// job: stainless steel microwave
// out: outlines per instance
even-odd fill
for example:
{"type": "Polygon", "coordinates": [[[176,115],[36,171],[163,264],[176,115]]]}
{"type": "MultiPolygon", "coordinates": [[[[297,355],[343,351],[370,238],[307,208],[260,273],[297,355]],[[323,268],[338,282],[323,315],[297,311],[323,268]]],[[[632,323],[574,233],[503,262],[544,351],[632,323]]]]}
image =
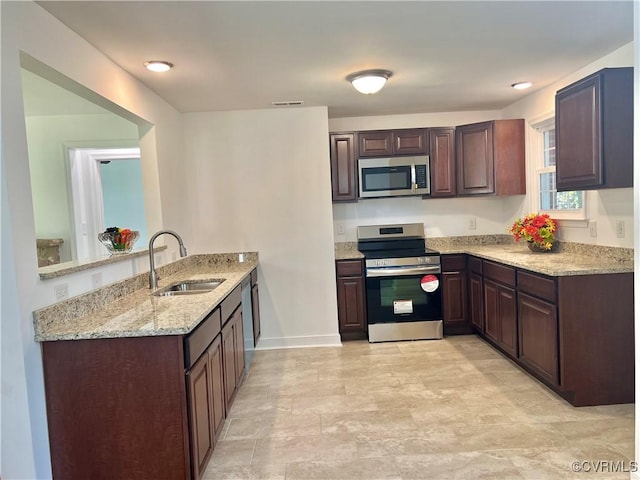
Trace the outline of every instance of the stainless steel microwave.
{"type": "Polygon", "coordinates": [[[359,184],[359,198],[403,196],[420,195],[430,194],[429,156],[415,156],[413,157],[369,158],[360,158],[358,162],[359,184]]]}

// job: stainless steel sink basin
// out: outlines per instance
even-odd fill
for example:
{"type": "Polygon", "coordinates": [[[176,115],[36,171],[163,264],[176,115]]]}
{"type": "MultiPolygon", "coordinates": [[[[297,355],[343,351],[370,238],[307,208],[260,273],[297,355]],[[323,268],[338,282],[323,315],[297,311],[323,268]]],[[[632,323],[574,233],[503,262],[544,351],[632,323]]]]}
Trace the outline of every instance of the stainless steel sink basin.
{"type": "Polygon", "coordinates": [[[186,280],[188,281],[178,282],[158,290],[153,293],[154,296],[172,296],[189,295],[206,293],[211,291],[218,287],[225,280],[205,280],[201,281],[197,280],[186,280]]]}

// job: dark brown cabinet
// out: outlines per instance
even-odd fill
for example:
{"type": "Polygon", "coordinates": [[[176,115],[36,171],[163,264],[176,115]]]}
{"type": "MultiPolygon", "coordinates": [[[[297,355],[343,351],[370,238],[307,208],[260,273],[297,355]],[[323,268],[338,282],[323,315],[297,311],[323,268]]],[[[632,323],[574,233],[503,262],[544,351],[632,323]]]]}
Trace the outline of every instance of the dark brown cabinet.
{"type": "Polygon", "coordinates": [[[626,68],[607,68],[593,74],[558,91],[555,98],[556,120],[556,182],[558,191],[629,187],[633,187],[633,67],[626,68]]]}
{"type": "Polygon", "coordinates": [[[226,409],[228,410],[235,396],[244,372],[244,346],[242,316],[242,309],[239,305],[227,322],[222,328],[222,353],[224,361],[224,369],[223,373],[224,377],[226,409]]]}
{"type": "Polygon", "coordinates": [[[442,277],[443,313],[444,333],[448,335],[455,334],[468,333],[472,332],[468,322],[467,283],[466,261],[464,255],[441,255],[442,277]]]}
{"type": "Polygon", "coordinates": [[[510,356],[517,357],[518,338],[517,327],[517,310],[515,284],[515,269],[488,261],[483,261],[484,289],[484,316],[485,324],[484,329],[485,335],[510,356]]]}
{"type": "Polygon", "coordinates": [[[257,271],[255,268],[251,273],[251,296],[252,318],[253,327],[254,343],[254,347],[256,346],[261,334],[260,312],[259,305],[259,289],[257,279],[257,271]]]}
{"type": "Polygon", "coordinates": [[[355,133],[332,133],[330,136],[330,154],[331,168],[332,198],[333,202],[356,202],[358,197],[357,170],[357,164],[355,140],[355,133]]]}
{"type": "Polygon", "coordinates": [[[550,303],[536,298],[524,293],[518,292],[519,348],[519,360],[533,370],[546,381],[554,385],[558,385],[558,334],[557,307],[550,303]]]}
{"type": "Polygon", "coordinates": [[[524,120],[520,119],[512,120],[498,120],[460,126],[455,129],[456,143],[456,159],[457,191],[458,195],[488,194],[503,195],[526,194],[525,177],[524,120]]]}
{"type": "Polygon", "coordinates": [[[189,401],[189,422],[192,468],[192,477],[196,479],[201,478],[213,451],[215,441],[214,422],[214,408],[213,391],[212,364],[207,350],[187,373],[187,390],[189,401]]]}
{"type": "Polygon", "coordinates": [[[429,135],[430,179],[430,197],[452,197],[456,195],[455,154],[455,128],[451,127],[443,127],[439,128],[429,128],[429,135]]]}
{"type": "Polygon", "coordinates": [[[365,294],[364,263],[362,260],[338,260],[336,263],[338,310],[339,332],[342,340],[367,339],[366,303],[365,294]]]}
{"type": "Polygon", "coordinates": [[[428,144],[427,129],[404,129],[400,130],[363,131],[358,133],[358,157],[379,157],[409,155],[426,155],[428,150],[428,144]]]}

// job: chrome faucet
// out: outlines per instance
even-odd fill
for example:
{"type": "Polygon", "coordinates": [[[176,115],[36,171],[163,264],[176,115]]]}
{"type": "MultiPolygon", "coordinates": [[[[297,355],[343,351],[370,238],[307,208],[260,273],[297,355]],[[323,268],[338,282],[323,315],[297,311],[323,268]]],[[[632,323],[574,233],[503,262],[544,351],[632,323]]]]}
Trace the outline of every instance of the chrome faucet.
{"type": "Polygon", "coordinates": [[[187,257],[187,251],[182,239],[177,233],[171,230],[161,230],[154,234],[151,238],[149,242],[149,260],[150,264],[149,281],[150,288],[155,290],[157,288],[159,276],[155,270],[155,266],[153,248],[153,244],[157,237],[163,234],[168,234],[174,236],[177,240],[179,244],[180,254],[181,257],[187,257]]]}

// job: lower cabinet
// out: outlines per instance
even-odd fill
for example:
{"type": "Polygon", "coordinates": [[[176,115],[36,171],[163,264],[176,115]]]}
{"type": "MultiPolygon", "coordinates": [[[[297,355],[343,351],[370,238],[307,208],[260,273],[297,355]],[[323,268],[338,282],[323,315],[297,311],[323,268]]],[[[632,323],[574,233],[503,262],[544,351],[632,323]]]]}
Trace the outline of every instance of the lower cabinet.
{"type": "Polygon", "coordinates": [[[518,340],[516,295],[515,286],[515,269],[491,262],[483,261],[484,281],[484,334],[512,357],[517,357],[518,340]]]}
{"type": "Polygon", "coordinates": [[[445,335],[471,333],[468,316],[467,287],[467,277],[466,260],[464,255],[441,255],[442,276],[443,314],[444,331],[445,335]]]}
{"type": "Polygon", "coordinates": [[[153,478],[199,480],[203,475],[244,372],[244,345],[240,285],[188,335],[177,335],[42,342],[42,352],[53,477],[68,480],[94,478],[121,478],[147,480],[153,478]]]}
{"type": "Polygon", "coordinates": [[[259,289],[257,279],[257,271],[255,268],[251,273],[251,296],[252,318],[253,327],[254,343],[254,347],[256,346],[261,334],[260,312],[259,305],[259,289]]]}
{"type": "Polygon", "coordinates": [[[336,260],[338,310],[339,332],[342,340],[367,339],[366,303],[365,292],[364,263],[363,260],[336,260]]]}
{"type": "Polygon", "coordinates": [[[558,333],[557,306],[524,293],[518,292],[519,343],[519,360],[528,367],[533,370],[544,380],[554,385],[558,385],[558,333]]]}
{"type": "Polygon", "coordinates": [[[475,257],[469,256],[468,260],[469,282],[468,286],[469,308],[469,315],[471,324],[478,333],[484,334],[484,283],[482,273],[482,260],[475,257]]]}

